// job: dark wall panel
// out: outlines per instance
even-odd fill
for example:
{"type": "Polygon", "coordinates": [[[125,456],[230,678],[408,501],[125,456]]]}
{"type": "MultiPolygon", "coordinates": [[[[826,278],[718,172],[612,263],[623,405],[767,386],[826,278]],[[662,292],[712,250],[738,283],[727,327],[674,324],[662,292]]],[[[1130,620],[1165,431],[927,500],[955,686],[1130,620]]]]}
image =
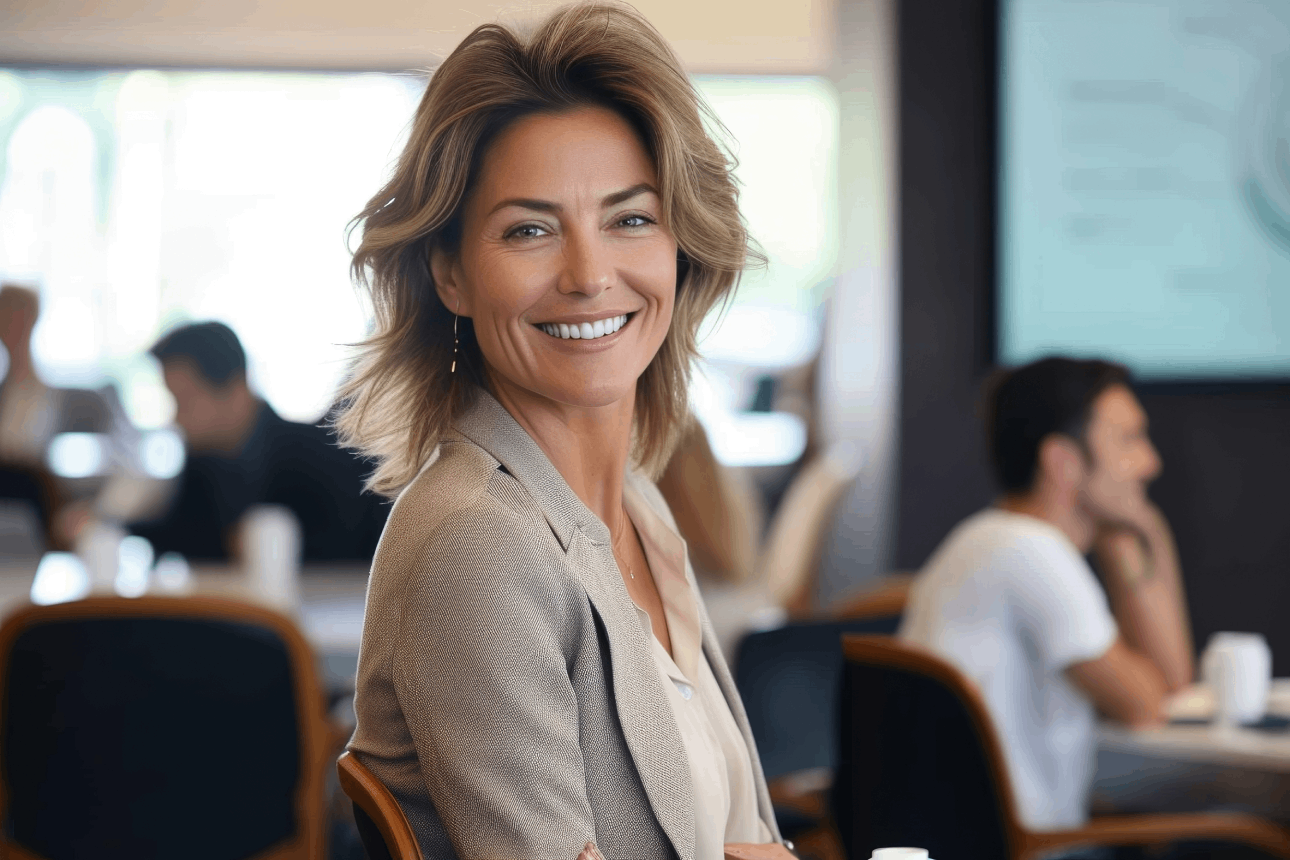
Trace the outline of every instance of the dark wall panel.
{"type": "Polygon", "coordinates": [[[975,407],[980,381],[988,371],[991,349],[994,254],[994,127],[982,118],[994,115],[994,3],[987,0],[905,0],[897,4],[899,49],[901,358],[900,455],[895,568],[918,568],[953,524],[989,502],[991,489],[975,407]]]}
{"type": "Polygon", "coordinates": [[[1141,393],[1151,421],[1151,433],[1164,463],[1164,471],[1150,492],[1175,529],[1197,647],[1202,649],[1209,635],[1220,630],[1249,630],[1264,633],[1273,649],[1275,673],[1290,674],[1290,625],[1285,622],[1290,606],[1290,432],[1290,389],[1255,391],[1168,391],[1153,387],[1141,393]]]}

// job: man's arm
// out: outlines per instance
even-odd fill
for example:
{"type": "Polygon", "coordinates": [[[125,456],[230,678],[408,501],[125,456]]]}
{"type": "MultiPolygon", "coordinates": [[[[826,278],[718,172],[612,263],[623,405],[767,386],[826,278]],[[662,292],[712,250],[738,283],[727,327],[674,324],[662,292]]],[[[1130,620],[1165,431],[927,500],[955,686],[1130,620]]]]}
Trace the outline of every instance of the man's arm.
{"type": "Polygon", "coordinates": [[[1167,521],[1154,505],[1148,503],[1132,524],[1101,534],[1093,548],[1124,643],[1130,649],[1154,663],[1170,693],[1186,686],[1194,680],[1193,646],[1175,543],[1167,521]]]}
{"type": "Polygon", "coordinates": [[[1128,646],[1122,637],[1117,637],[1109,649],[1099,658],[1073,664],[1065,670],[1072,682],[1090,698],[1099,711],[1112,718],[1133,727],[1142,727],[1159,724],[1164,721],[1163,702],[1167,692],[1165,680],[1154,662],[1128,646]]]}

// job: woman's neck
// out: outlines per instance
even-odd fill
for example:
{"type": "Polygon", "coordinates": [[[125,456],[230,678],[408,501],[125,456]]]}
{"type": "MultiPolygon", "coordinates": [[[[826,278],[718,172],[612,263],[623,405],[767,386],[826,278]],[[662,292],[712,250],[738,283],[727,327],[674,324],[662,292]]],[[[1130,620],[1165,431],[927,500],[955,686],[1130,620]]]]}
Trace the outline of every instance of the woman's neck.
{"type": "Polygon", "coordinates": [[[490,380],[489,391],[535,441],[578,497],[611,531],[619,527],[622,515],[625,474],[631,446],[635,393],[609,405],[592,407],[573,406],[554,402],[494,378],[490,380]]]}

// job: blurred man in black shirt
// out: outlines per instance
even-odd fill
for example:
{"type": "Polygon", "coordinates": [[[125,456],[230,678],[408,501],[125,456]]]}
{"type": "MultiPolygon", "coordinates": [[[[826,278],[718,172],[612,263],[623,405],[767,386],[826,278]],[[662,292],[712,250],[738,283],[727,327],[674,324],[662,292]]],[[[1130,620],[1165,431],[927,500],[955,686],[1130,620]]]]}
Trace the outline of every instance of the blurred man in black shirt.
{"type": "Polygon", "coordinates": [[[175,551],[195,559],[223,559],[232,554],[235,525],[251,506],[263,504],[282,505],[292,510],[301,523],[304,561],[371,560],[387,512],[379,497],[362,489],[365,467],[353,454],[338,447],[333,435],[325,426],[294,423],[281,418],[247,386],[245,353],[233,330],[220,322],[185,325],[168,333],[149,351],[161,362],[166,385],[176,401],[176,422],[185,433],[188,456],[173,502],[158,520],[132,524],[131,531],[149,539],[158,553],[175,551]]]}

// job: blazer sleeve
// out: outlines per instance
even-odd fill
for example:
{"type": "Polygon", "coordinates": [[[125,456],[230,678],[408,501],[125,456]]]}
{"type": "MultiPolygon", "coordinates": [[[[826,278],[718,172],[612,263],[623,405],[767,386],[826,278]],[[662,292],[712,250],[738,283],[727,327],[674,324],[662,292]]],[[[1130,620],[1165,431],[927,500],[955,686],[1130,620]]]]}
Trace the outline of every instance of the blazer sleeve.
{"type": "Polygon", "coordinates": [[[567,667],[576,627],[590,618],[585,598],[579,608],[575,589],[552,550],[560,548],[549,535],[533,535],[533,527],[495,509],[482,512],[476,508],[447,518],[432,534],[406,590],[394,652],[393,681],[431,798],[460,859],[573,860],[596,837],[580,745],[578,705],[567,667]]]}

